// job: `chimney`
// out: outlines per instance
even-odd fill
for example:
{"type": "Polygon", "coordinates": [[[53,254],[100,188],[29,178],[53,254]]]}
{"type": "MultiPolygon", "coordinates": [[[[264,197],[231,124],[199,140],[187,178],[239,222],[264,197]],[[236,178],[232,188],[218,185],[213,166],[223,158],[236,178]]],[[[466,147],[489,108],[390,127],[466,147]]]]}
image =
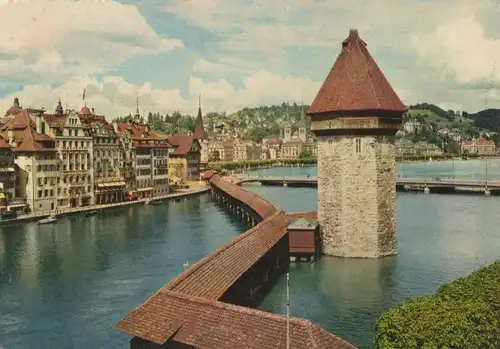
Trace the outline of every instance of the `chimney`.
{"type": "Polygon", "coordinates": [[[115,132],[118,132],[118,124],[116,120],[113,120],[112,123],[113,127],[115,132]]]}
{"type": "Polygon", "coordinates": [[[39,114],[36,117],[36,132],[40,134],[42,134],[42,116],[43,115],[39,114]]]}
{"type": "Polygon", "coordinates": [[[91,111],[93,115],[94,113],[94,108],[91,108],[91,111]]]}
{"type": "Polygon", "coordinates": [[[8,141],[11,146],[13,146],[14,142],[14,132],[12,130],[8,130],[7,134],[8,136],[8,141]]]}

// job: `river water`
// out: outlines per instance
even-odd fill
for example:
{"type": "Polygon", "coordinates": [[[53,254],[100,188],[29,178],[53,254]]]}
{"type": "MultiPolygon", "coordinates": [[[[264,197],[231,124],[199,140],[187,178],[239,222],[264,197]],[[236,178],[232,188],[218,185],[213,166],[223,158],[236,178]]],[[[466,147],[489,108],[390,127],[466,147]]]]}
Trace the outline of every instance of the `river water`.
{"type": "Polygon", "coordinates": [[[156,206],[143,205],[112,210],[93,217],[71,216],[63,218],[55,225],[38,226],[33,223],[22,225],[0,227],[0,343],[7,349],[129,348],[129,337],[111,329],[117,322],[135,307],[143,302],[178,273],[184,270],[184,262],[191,264],[247,229],[238,219],[229,215],[224,208],[213,203],[209,195],[205,194],[177,202],[173,201],[156,206]]]}
{"type": "MultiPolygon", "coordinates": [[[[373,327],[380,314],[389,307],[400,303],[407,297],[431,294],[442,284],[451,281],[500,258],[500,197],[397,193],[397,224],[398,256],[376,260],[348,259],[324,257],[317,263],[292,263],[290,270],[290,295],[292,315],[311,319],[329,331],[346,339],[360,348],[371,348],[373,340],[373,327]]],[[[425,177],[426,173],[432,177],[447,177],[484,179],[486,175],[486,162],[479,160],[448,162],[398,164],[398,172],[411,177],[425,177]]],[[[287,211],[307,211],[316,210],[317,190],[308,188],[265,187],[245,184],[246,188],[271,200],[287,211]]],[[[260,306],[263,310],[286,314],[286,277],[282,276],[260,306]]],[[[256,171],[264,175],[316,175],[316,167],[303,168],[269,169],[256,171]]],[[[488,160],[488,179],[500,179],[500,160],[488,160]]]]}
{"type": "MultiPolygon", "coordinates": [[[[116,209],[93,217],[72,216],[63,218],[54,226],[29,224],[0,227],[0,343],[7,349],[127,348],[129,337],[111,329],[119,320],[182,270],[185,262],[193,263],[248,228],[212,201],[209,195],[202,195],[177,202],[170,202],[155,206],[139,206],[116,209]]],[[[375,320],[388,307],[398,303],[408,296],[430,294],[441,284],[450,281],[498,258],[500,253],[500,237],[497,213],[500,209],[500,198],[483,196],[427,195],[398,193],[398,256],[379,260],[351,260],[325,257],[317,264],[296,264],[291,266],[291,314],[311,319],[323,327],[362,348],[370,348],[375,320]]],[[[247,188],[259,193],[288,211],[316,210],[316,189],[249,186],[247,188]]],[[[456,177],[471,178],[485,175],[485,164],[477,160],[457,163],[403,164],[403,175],[421,175],[431,168],[433,177],[454,173],[456,177]]],[[[285,313],[285,277],[279,280],[261,305],[262,309],[285,313]]],[[[275,175],[315,174],[315,168],[268,169],[260,172],[275,175]]],[[[500,161],[493,160],[488,163],[488,178],[500,177],[500,161]]]]}

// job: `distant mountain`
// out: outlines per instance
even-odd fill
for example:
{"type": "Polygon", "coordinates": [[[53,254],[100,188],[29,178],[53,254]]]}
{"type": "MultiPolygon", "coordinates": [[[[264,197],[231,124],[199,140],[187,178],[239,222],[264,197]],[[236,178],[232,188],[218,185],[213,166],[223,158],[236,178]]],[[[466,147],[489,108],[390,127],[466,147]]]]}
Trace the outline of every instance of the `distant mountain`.
{"type": "Polygon", "coordinates": [[[435,105],[434,104],[422,103],[423,104],[418,104],[407,107],[411,110],[426,110],[430,111],[435,114],[441,118],[446,119],[450,121],[452,121],[455,119],[456,115],[455,111],[451,110],[446,111],[435,105]]]}
{"type": "Polygon", "coordinates": [[[486,109],[473,114],[465,114],[466,117],[472,120],[473,126],[478,128],[485,129],[500,133],[500,109],[486,109]]]}

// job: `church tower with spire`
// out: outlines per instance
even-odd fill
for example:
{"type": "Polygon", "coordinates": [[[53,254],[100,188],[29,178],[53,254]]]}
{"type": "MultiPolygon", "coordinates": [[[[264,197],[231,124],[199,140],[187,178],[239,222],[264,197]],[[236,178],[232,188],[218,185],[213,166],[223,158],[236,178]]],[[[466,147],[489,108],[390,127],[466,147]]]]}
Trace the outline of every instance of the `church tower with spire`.
{"type": "Polygon", "coordinates": [[[200,163],[207,164],[209,160],[209,138],[204,128],[203,123],[201,105],[201,97],[200,95],[198,106],[198,113],[195,122],[195,127],[193,137],[199,141],[201,148],[201,156],[200,163]]]}
{"type": "Polygon", "coordinates": [[[324,254],[344,257],[376,258],[396,254],[396,185],[394,137],[402,125],[402,116],[407,110],[386,79],[367,49],[367,44],[360,38],[357,30],[351,29],[348,38],[342,42],[342,50],[307,112],[311,119],[311,129],[317,137],[318,167],[318,218],[322,231],[324,254]]]}
{"type": "Polygon", "coordinates": [[[307,138],[307,132],[305,116],[304,107],[303,102],[302,102],[300,119],[298,123],[298,134],[299,140],[303,142],[304,144],[307,143],[308,139],[307,138]]]}

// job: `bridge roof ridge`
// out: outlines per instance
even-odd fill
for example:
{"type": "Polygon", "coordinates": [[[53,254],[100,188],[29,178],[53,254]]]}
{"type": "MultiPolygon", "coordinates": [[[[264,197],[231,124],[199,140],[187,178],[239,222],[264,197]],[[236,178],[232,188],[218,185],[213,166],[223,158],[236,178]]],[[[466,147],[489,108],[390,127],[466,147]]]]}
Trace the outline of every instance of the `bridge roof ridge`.
{"type": "MultiPolygon", "coordinates": [[[[270,349],[283,348],[285,344],[287,317],[283,315],[274,314],[255,309],[230,304],[202,297],[191,296],[170,290],[163,290],[150,299],[139,309],[134,310],[114,327],[119,330],[149,341],[162,345],[169,339],[203,349],[210,349],[223,347],[260,349],[270,349]]],[[[355,347],[338,337],[322,329],[309,320],[293,317],[289,317],[291,341],[299,346],[316,348],[323,347],[343,349],[351,349],[355,347]]]]}

